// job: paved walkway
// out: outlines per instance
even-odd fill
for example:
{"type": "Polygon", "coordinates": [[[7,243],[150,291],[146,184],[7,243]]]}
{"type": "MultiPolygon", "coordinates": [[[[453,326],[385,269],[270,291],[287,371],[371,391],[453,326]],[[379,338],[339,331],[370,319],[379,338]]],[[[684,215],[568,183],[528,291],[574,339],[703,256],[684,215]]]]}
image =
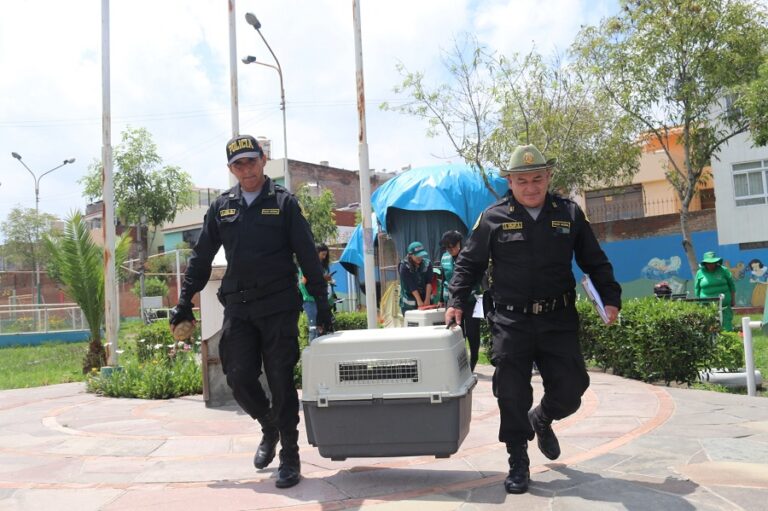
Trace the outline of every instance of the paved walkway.
{"type": "MultiPolygon", "coordinates": [[[[499,417],[490,387],[491,367],[480,367],[479,382],[474,392],[471,431],[457,454],[446,460],[429,457],[350,459],[340,463],[323,458],[301,438],[304,481],[294,488],[280,491],[274,487],[275,468],[257,471],[250,464],[261,434],[253,422],[234,408],[206,409],[200,396],[161,401],[100,398],[84,392],[83,384],[71,384],[0,392],[0,510],[109,510],[215,511],[277,509],[328,511],[350,509],[441,511],[498,509],[675,511],[680,510],[768,510],[768,403],[766,399],[652,386],[600,373],[591,373],[592,384],[578,413],[555,425],[564,452],[557,463],[548,462],[531,443],[532,485],[528,495],[507,495],[503,489],[507,455],[496,439],[499,417]]],[[[537,397],[541,392],[540,378],[533,378],[537,397]]]]}

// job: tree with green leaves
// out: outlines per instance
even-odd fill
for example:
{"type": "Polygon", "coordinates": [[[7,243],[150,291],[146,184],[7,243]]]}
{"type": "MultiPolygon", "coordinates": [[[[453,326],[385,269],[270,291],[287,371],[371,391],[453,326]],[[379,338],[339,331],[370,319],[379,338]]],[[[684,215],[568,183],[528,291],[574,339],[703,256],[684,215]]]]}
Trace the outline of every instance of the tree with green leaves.
{"type": "MultiPolygon", "coordinates": [[[[193,204],[193,184],[189,175],[176,166],[162,166],[162,160],[149,132],[145,129],[128,127],[122,134],[122,142],[115,148],[114,155],[115,170],[114,179],[116,214],[128,224],[137,226],[137,242],[139,246],[140,269],[144,267],[146,259],[142,237],[143,226],[151,226],[157,228],[174,219],[177,213],[193,204]]],[[[88,174],[80,181],[84,186],[84,196],[90,200],[101,199],[102,189],[102,164],[96,161],[90,168],[88,174]]],[[[140,278],[143,283],[143,271],[140,270],[140,278]]]]}
{"type": "MultiPolygon", "coordinates": [[[[50,256],[51,275],[62,285],[64,290],[80,307],[89,325],[90,337],[88,351],[83,362],[83,372],[87,373],[94,368],[98,369],[106,364],[106,354],[102,342],[102,331],[105,315],[105,276],[103,258],[104,250],[91,239],[89,229],[80,212],[75,212],[67,219],[64,232],[59,236],[44,236],[44,242],[50,256]]],[[[131,239],[124,233],[117,241],[115,251],[115,264],[125,259],[129,251],[131,239]]]]}
{"type": "Polygon", "coordinates": [[[706,177],[705,170],[719,149],[733,137],[748,130],[750,123],[740,104],[739,92],[757,79],[766,53],[768,38],[765,9],[761,4],[748,0],[621,0],[621,13],[603,20],[599,25],[583,28],[573,48],[580,61],[580,68],[593,77],[615,105],[639,122],[647,137],[661,145],[667,156],[667,178],[681,201],[680,224],[684,247],[691,270],[695,273],[698,263],[688,224],[689,207],[698,187],[706,177]],[[672,156],[671,144],[676,142],[682,145],[683,161],[676,161],[672,156]]]}
{"type": "Polygon", "coordinates": [[[301,207],[303,213],[309,224],[316,243],[326,243],[333,242],[336,238],[338,234],[338,228],[336,224],[334,210],[336,207],[335,199],[331,190],[325,189],[319,195],[314,196],[310,193],[308,185],[304,183],[295,194],[301,207]]]}
{"type": "Polygon", "coordinates": [[[733,105],[742,112],[749,121],[750,131],[755,144],[761,146],[768,145],[768,59],[759,66],[757,79],[738,87],[736,96],[738,105],[733,105]]]}
{"type": "Polygon", "coordinates": [[[6,220],[0,224],[0,231],[5,239],[5,243],[2,247],[2,253],[5,258],[20,268],[33,271],[39,262],[40,267],[45,267],[49,256],[45,251],[42,240],[44,235],[53,233],[59,218],[47,213],[39,213],[33,208],[24,208],[18,205],[10,211],[6,220]]]}
{"type": "Polygon", "coordinates": [[[394,89],[396,93],[407,95],[410,99],[400,104],[383,103],[381,107],[422,118],[428,122],[428,136],[445,135],[458,155],[469,165],[480,173],[488,189],[496,195],[488,180],[488,169],[505,167],[514,148],[521,144],[534,144],[549,157],[557,157],[559,170],[553,176],[553,188],[576,191],[597,183],[605,186],[630,180],[637,169],[639,149],[636,143],[637,127],[633,120],[616,109],[594,84],[581,78],[573,67],[556,58],[549,62],[533,51],[524,57],[496,55],[472,37],[466,36],[443,57],[444,68],[452,79],[431,87],[422,72],[408,72],[402,64],[397,67],[404,81],[394,89]]]}

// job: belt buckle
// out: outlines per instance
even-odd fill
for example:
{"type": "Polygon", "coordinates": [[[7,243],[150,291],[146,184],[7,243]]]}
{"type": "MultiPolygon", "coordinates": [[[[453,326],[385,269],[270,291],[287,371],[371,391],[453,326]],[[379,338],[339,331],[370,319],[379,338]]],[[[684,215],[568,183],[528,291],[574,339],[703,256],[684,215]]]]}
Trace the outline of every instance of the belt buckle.
{"type": "Polygon", "coordinates": [[[536,315],[540,313],[541,313],[543,308],[541,303],[537,301],[532,303],[532,314],[536,315]]]}

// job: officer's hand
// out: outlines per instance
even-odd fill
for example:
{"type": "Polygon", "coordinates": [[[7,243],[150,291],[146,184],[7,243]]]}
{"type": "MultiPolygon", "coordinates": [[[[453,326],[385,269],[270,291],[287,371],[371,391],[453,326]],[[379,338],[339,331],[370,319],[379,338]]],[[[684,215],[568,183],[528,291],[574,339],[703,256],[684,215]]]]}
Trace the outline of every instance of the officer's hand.
{"type": "Polygon", "coordinates": [[[196,322],[193,312],[192,308],[193,304],[185,305],[187,304],[178,304],[168,312],[169,322],[172,327],[177,325],[184,321],[196,322]]]}
{"type": "Polygon", "coordinates": [[[185,340],[189,338],[193,332],[196,322],[192,309],[192,305],[179,304],[168,312],[169,322],[171,332],[175,339],[180,340],[185,340]]]}
{"type": "Polygon", "coordinates": [[[463,313],[461,309],[453,308],[455,307],[449,307],[445,313],[445,320],[446,328],[450,328],[451,326],[460,325],[462,320],[463,313]]]}
{"type": "Polygon", "coordinates": [[[316,326],[318,330],[318,334],[322,335],[330,333],[334,331],[334,320],[333,315],[329,307],[318,307],[316,319],[316,326]]]}
{"type": "Polygon", "coordinates": [[[619,313],[619,309],[617,307],[609,305],[606,305],[605,308],[606,315],[608,319],[607,325],[608,324],[609,325],[615,322],[618,317],[619,313]]]}

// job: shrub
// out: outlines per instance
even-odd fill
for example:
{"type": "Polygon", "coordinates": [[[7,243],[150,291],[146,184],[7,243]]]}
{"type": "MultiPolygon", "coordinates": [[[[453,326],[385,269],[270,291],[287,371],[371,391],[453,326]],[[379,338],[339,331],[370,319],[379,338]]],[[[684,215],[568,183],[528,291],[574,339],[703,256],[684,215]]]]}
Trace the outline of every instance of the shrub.
{"type": "Polygon", "coordinates": [[[604,369],[610,368],[615,374],[646,381],[662,380],[668,384],[673,381],[690,384],[698,379],[699,371],[719,366],[731,366],[739,353],[731,334],[722,335],[719,331],[716,306],[679,301],[661,300],[651,297],[627,301],[623,305],[620,322],[608,327],[604,325],[588,302],[580,300],[577,304],[581,319],[579,335],[585,357],[604,369]]]}
{"type": "MultiPolygon", "coordinates": [[[[169,291],[168,285],[161,279],[154,277],[145,278],[144,283],[144,287],[145,291],[144,296],[160,296],[165,297],[169,291]]],[[[137,297],[141,297],[141,287],[140,282],[138,279],[133,286],[132,291],[137,297]]]]}
{"type": "Polygon", "coordinates": [[[367,316],[365,312],[340,312],[335,314],[335,330],[352,330],[367,329],[367,316]]]}
{"type": "Polygon", "coordinates": [[[164,399],[202,392],[202,373],[198,356],[200,342],[199,322],[195,335],[189,343],[175,341],[166,322],[161,321],[139,327],[135,344],[130,346],[128,359],[121,368],[105,377],[94,371],[87,380],[87,391],[112,397],[129,397],[149,399],[164,399]]]}
{"type": "Polygon", "coordinates": [[[133,361],[128,362],[119,370],[113,372],[108,376],[103,376],[94,370],[87,380],[87,391],[111,397],[122,397],[152,399],[165,399],[202,392],[202,373],[194,351],[177,351],[172,358],[163,353],[144,363],[133,361]]]}
{"type": "Polygon", "coordinates": [[[720,331],[715,347],[711,364],[711,367],[715,369],[721,369],[729,371],[735,371],[743,367],[744,357],[744,346],[741,338],[738,333],[734,332],[720,331]]]}
{"type": "Polygon", "coordinates": [[[492,360],[492,341],[490,329],[488,321],[483,318],[480,322],[480,335],[481,345],[486,357],[489,361],[492,360]]]}

